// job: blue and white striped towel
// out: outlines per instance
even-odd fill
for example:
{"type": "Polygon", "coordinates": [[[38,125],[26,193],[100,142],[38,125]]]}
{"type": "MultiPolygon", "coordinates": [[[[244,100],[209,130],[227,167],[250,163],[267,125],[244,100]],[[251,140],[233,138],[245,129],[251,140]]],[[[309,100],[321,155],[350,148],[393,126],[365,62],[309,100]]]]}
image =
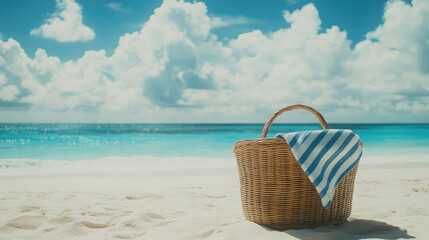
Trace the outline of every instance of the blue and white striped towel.
{"type": "Polygon", "coordinates": [[[313,184],[316,188],[321,198],[324,207],[328,208],[331,204],[335,189],[342,179],[358,162],[362,154],[362,149],[360,145],[360,137],[349,130],[328,129],[330,130],[323,130],[287,133],[279,133],[275,137],[283,137],[288,143],[296,159],[313,184]]]}

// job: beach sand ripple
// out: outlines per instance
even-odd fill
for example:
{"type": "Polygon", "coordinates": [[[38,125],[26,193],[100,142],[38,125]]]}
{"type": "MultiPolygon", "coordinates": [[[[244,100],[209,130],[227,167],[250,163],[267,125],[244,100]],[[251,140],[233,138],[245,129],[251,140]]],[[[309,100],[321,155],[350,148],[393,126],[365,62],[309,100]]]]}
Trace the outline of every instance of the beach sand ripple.
{"type": "Polygon", "coordinates": [[[108,177],[104,175],[54,176],[46,175],[31,177],[0,178],[0,239],[156,239],[316,239],[320,240],[337,239],[429,239],[429,231],[427,227],[429,220],[429,210],[427,206],[429,199],[429,177],[427,169],[367,169],[363,168],[358,171],[352,215],[346,223],[339,225],[330,225],[313,229],[299,230],[275,231],[245,220],[241,208],[238,176],[228,171],[205,175],[201,172],[185,175],[166,174],[158,176],[140,174],[131,176],[111,173],[108,177]]]}

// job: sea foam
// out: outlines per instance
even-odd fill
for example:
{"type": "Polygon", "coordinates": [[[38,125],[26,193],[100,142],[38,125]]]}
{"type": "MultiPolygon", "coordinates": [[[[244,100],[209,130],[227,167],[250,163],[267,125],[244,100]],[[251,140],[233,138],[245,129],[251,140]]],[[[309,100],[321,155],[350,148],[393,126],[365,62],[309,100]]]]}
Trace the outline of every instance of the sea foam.
{"type": "MultiPolygon", "coordinates": [[[[187,157],[168,157],[140,156],[121,157],[117,156],[112,156],[95,159],[85,160],[76,160],[72,161],[68,160],[32,159],[0,159],[0,178],[17,175],[29,175],[82,174],[105,173],[139,173],[149,175],[154,175],[164,172],[196,172],[204,170],[203,172],[214,171],[233,171],[237,172],[236,160],[232,158],[187,157]]],[[[429,154],[421,154],[419,155],[402,155],[396,156],[392,155],[374,156],[363,156],[360,161],[359,167],[366,168],[393,168],[416,167],[429,167],[429,154]]]]}

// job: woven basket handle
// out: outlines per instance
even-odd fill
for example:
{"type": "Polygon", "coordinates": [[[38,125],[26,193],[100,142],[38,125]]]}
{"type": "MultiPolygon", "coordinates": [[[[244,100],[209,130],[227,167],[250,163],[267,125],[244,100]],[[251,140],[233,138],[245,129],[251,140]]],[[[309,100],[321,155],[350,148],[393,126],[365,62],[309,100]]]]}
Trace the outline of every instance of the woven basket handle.
{"type": "MultiPolygon", "coordinates": [[[[292,105],[282,108],[273,114],[269,120],[266,123],[261,133],[261,138],[266,138],[269,128],[272,124],[275,119],[280,115],[285,112],[298,109],[305,110],[313,114],[317,118],[323,129],[328,129],[328,125],[325,120],[323,116],[317,111],[311,107],[306,105],[298,104],[294,104],[296,105],[292,105]]],[[[360,143],[361,147],[365,147],[362,141],[360,143]]]]}

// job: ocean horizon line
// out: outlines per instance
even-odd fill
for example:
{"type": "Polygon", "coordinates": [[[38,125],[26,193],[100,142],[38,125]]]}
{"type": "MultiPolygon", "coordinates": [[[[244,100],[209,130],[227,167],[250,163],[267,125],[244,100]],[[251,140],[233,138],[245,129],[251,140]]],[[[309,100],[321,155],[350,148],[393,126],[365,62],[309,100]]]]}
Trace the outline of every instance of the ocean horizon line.
{"type": "MultiPolygon", "coordinates": [[[[219,123],[207,122],[199,122],[193,123],[189,122],[183,123],[175,123],[153,122],[147,122],[149,123],[141,122],[0,122],[0,124],[38,124],[42,125],[59,124],[74,124],[79,125],[77,124],[98,125],[108,125],[106,124],[115,125],[259,125],[263,124],[264,126],[265,122],[258,122],[260,123],[252,122],[247,123],[245,122],[223,122],[219,123]]],[[[329,122],[328,125],[338,124],[345,125],[357,125],[361,124],[372,125],[428,125],[429,122],[329,122]]],[[[317,122],[299,122],[301,123],[293,122],[276,122],[272,125],[321,125],[317,122]]]]}

